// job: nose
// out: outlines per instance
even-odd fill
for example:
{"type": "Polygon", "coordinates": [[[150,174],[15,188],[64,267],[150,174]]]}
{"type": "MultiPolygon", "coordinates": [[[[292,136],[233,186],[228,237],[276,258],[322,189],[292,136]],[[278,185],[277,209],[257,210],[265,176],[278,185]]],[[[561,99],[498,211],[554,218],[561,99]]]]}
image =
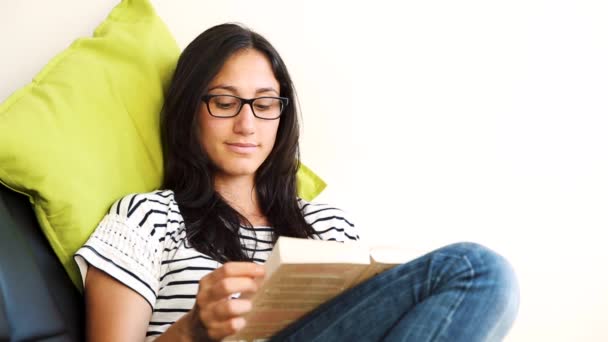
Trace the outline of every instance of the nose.
{"type": "Polygon", "coordinates": [[[251,104],[244,104],[236,117],[234,117],[234,122],[233,131],[238,134],[247,135],[252,135],[255,131],[255,117],[252,110],[251,104]]]}

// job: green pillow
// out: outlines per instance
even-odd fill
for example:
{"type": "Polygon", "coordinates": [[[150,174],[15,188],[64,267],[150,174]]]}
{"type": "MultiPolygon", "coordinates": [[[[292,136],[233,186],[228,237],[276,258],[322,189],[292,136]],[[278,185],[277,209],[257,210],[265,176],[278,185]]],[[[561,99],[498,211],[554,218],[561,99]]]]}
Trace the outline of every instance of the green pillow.
{"type": "Polygon", "coordinates": [[[297,182],[298,196],[307,201],[311,201],[321,193],[325,189],[326,185],[324,181],[305,165],[301,163],[297,175],[297,182]]]}
{"type": "MultiPolygon", "coordinates": [[[[0,183],[29,197],[43,231],[74,283],[80,288],[82,283],[72,255],[82,246],[114,201],[128,193],[152,191],[160,186],[162,177],[162,155],[159,131],[159,114],[164,98],[164,91],[170,81],[180,50],[173,37],[147,0],[123,0],[95,31],[93,37],[79,39],[48,63],[32,82],[10,96],[0,107],[0,183]]],[[[304,166],[298,175],[299,192],[304,199],[311,200],[323,190],[325,183],[304,166]]]]}

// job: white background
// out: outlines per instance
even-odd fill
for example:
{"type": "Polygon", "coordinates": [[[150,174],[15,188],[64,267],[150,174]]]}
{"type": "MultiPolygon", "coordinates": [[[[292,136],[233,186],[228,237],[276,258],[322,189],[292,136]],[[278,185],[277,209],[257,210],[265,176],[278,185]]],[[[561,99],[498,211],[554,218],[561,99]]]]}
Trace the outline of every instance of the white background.
{"type": "MultiPolygon", "coordinates": [[[[154,5],[182,47],[211,25],[231,21],[243,23],[267,37],[283,55],[296,84],[304,117],[302,145],[303,160],[330,184],[319,199],[350,211],[364,238],[372,244],[396,243],[415,251],[427,251],[448,243],[466,240],[482,243],[505,255],[514,265],[520,280],[522,299],[519,317],[507,341],[608,341],[608,254],[605,233],[608,223],[608,2],[598,1],[492,1],[358,2],[216,1],[154,0],[154,5]]],[[[28,82],[53,57],[79,36],[88,36],[117,2],[108,0],[0,1],[0,101],[28,82]]]]}

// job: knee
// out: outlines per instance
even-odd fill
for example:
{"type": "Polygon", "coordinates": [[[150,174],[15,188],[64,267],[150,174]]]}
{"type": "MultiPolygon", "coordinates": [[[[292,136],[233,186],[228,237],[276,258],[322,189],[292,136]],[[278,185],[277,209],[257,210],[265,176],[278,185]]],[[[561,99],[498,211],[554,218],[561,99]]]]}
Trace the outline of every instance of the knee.
{"type": "Polygon", "coordinates": [[[494,284],[499,284],[506,288],[513,290],[518,290],[518,284],[517,277],[510,263],[506,258],[492,250],[480,244],[471,242],[461,242],[449,245],[439,250],[440,253],[449,255],[463,259],[469,265],[473,275],[477,278],[482,278],[494,284]]]}
{"type": "Polygon", "coordinates": [[[515,316],[518,310],[520,296],[518,279],[512,266],[506,258],[492,250],[480,244],[469,242],[462,242],[450,245],[440,249],[441,253],[459,257],[467,263],[471,272],[472,277],[477,285],[486,289],[485,293],[489,296],[488,300],[492,301],[497,308],[502,308],[508,316],[515,316]]]}

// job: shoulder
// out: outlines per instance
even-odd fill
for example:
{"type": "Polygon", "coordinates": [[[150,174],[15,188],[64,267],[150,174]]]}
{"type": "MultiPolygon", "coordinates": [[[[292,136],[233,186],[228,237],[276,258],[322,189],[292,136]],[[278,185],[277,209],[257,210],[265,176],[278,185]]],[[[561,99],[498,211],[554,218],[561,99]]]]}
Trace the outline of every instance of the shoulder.
{"type": "Polygon", "coordinates": [[[306,222],[310,224],[317,233],[320,238],[326,240],[336,240],[340,241],[351,240],[358,240],[359,237],[352,219],[348,213],[343,210],[328,204],[309,202],[302,199],[297,199],[306,222]]]}
{"type": "Polygon", "coordinates": [[[161,211],[167,214],[173,205],[176,207],[173,192],[170,190],[156,190],[156,191],[145,193],[135,193],[127,195],[114,202],[108,212],[108,214],[115,215],[130,219],[133,216],[137,214],[148,214],[149,210],[161,211]]]}
{"type": "Polygon", "coordinates": [[[158,190],[153,192],[143,193],[135,193],[127,195],[115,201],[110,208],[89,239],[89,243],[93,240],[100,240],[112,245],[120,244],[124,241],[136,240],[148,247],[153,251],[164,241],[163,236],[167,233],[178,228],[183,221],[171,190],[158,190]]]}
{"type": "Polygon", "coordinates": [[[328,204],[309,202],[302,199],[298,199],[299,206],[307,222],[312,223],[319,221],[324,221],[338,219],[353,225],[347,218],[348,214],[343,210],[328,204]]]}
{"type": "Polygon", "coordinates": [[[175,200],[173,191],[169,190],[158,190],[146,193],[135,193],[124,196],[113,203],[108,212],[105,219],[121,221],[131,227],[143,228],[147,230],[153,230],[156,228],[168,228],[167,223],[181,223],[183,222],[179,208],[175,200]]]}
{"type": "Polygon", "coordinates": [[[83,281],[85,281],[89,265],[93,265],[134,290],[144,297],[153,308],[158,293],[162,259],[166,240],[166,235],[178,229],[181,219],[181,215],[174,200],[172,191],[160,190],[147,193],[136,193],[127,195],[115,201],[107,213],[87,241],[75,254],[75,260],[79,267],[83,281]]]}

